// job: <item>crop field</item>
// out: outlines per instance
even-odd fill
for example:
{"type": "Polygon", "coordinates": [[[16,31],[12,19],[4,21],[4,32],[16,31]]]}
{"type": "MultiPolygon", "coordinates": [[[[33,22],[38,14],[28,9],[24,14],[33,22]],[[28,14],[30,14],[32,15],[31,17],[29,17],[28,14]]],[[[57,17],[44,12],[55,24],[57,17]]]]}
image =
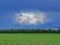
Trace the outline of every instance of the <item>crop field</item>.
{"type": "Polygon", "coordinates": [[[18,34],[0,34],[0,45],[60,45],[60,34],[48,33],[22,33],[18,34]]]}

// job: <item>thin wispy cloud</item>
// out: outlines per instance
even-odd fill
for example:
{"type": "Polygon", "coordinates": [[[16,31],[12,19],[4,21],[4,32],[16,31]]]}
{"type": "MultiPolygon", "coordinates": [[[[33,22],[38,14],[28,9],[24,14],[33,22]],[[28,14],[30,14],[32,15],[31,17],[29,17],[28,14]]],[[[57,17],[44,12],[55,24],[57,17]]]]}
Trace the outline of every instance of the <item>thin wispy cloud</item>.
{"type": "Polygon", "coordinates": [[[21,24],[34,24],[32,25],[40,24],[44,24],[48,22],[47,14],[43,12],[36,12],[38,13],[34,12],[19,12],[21,13],[17,13],[16,16],[16,21],[21,24]]]}

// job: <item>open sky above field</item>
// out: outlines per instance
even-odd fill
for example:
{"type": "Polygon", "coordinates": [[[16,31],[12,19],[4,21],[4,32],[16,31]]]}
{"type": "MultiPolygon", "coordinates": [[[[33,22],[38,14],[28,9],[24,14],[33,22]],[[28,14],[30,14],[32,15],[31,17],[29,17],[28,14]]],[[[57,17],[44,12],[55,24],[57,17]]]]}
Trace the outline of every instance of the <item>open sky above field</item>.
{"type": "Polygon", "coordinates": [[[55,28],[60,27],[60,0],[0,0],[0,29],[12,29],[16,28],[14,29],[22,28],[26,28],[30,29],[35,28],[55,28]]]}

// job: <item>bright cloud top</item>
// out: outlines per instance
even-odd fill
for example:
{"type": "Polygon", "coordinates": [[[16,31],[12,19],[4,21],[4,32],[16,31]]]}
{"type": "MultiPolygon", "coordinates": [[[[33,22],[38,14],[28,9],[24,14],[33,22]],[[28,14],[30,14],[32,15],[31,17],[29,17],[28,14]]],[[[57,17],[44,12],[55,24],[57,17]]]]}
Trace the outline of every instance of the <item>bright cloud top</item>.
{"type": "Polygon", "coordinates": [[[16,21],[21,24],[35,24],[33,25],[38,24],[43,24],[47,22],[47,17],[46,13],[40,13],[28,12],[22,12],[17,14],[16,15],[16,21]]]}

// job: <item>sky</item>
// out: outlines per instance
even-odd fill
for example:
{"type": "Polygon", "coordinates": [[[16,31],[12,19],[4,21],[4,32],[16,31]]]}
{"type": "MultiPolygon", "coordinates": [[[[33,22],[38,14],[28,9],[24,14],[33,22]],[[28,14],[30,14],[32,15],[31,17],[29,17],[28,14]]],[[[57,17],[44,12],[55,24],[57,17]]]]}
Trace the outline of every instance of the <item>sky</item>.
{"type": "Polygon", "coordinates": [[[60,0],[0,0],[0,29],[43,29],[52,28],[56,28],[60,27],[60,0]]]}

